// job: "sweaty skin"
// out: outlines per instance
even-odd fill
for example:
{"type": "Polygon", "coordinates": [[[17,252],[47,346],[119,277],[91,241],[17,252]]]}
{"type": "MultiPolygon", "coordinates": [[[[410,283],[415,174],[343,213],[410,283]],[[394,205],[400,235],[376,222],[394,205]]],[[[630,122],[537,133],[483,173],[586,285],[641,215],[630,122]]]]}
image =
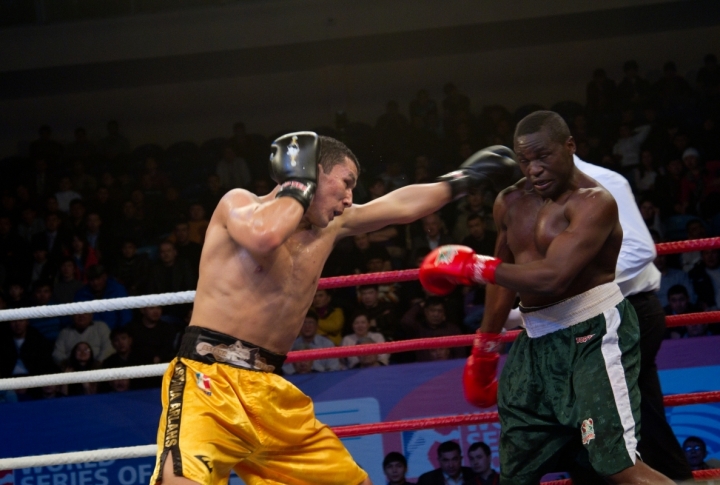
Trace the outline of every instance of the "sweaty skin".
{"type": "MultiPolygon", "coordinates": [[[[496,270],[496,285],[487,285],[485,313],[479,332],[499,333],[518,294],[524,307],[543,307],[577,295],[599,285],[614,281],[616,262],[622,242],[622,231],[614,198],[598,182],[579,171],[574,164],[575,143],[571,136],[565,143],[553,141],[544,127],[539,132],[518,137],[514,147],[524,179],[500,193],[495,203],[493,213],[498,232],[495,256],[503,260],[496,270]]],[[[610,484],[638,484],[673,485],[671,481],[638,460],[634,465],[606,479],[610,484]]]]}
{"type": "Polygon", "coordinates": [[[317,191],[307,212],[303,214],[301,205],[290,197],[274,198],[278,188],[266,196],[260,197],[241,189],[232,190],[222,198],[210,221],[200,262],[200,271],[191,324],[222,332],[281,354],[288,352],[297,336],[306,313],[312,302],[323,266],[334,245],[340,238],[377,230],[390,224],[408,223],[435,211],[451,200],[449,184],[441,183],[407,186],[363,205],[352,205],[352,191],[358,176],[356,165],[347,158],[344,163],[335,165],[327,175],[319,166],[317,191]]]}
{"type": "Polygon", "coordinates": [[[572,156],[576,147],[571,137],[563,144],[552,141],[544,129],[539,132],[519,137],[515,145],[519,164],[525,178],[503,191],[496,200],[493,213],[498,232],[495,255],[503,261],[496,270],[496,285],[488,285],[486,298],[487,306],[480,331],[496,333],[500,331],[517,295],[525,307],[541,307],[558,302],[614,280],[616,259],[622,242],[622,232],[614,199],[600,184],[575,168],[572,156]]]}

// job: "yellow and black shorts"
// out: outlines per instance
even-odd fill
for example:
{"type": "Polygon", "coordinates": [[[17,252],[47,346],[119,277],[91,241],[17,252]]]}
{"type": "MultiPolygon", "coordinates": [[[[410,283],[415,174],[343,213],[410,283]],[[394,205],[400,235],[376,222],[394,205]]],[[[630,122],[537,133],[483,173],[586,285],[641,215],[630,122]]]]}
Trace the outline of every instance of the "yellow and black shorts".
{"type": "Polygon", "coordinates": [[[281,368],[284,357],[227,335],[192,325],[186,331],[177,357],[171,364],[163,379],[162,398],[163,407],[158,434],[158,454],[151,484],[161,483],[165,461],[171,451],[174,473],[204,485],[225,483],[232,469],[248,484],[360,484],[368,475],[356,463],[334,433],[315,418],[312,401],[296,387],[272,371],[281,368]]]}

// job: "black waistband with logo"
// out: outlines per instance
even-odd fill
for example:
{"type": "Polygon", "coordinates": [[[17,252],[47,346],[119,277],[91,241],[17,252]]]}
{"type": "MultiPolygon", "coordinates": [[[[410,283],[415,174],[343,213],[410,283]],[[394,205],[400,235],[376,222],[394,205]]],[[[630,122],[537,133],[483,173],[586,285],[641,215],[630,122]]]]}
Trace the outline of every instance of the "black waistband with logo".
{"type": "Polygon", "coordinates": [[[188,326],[185,331],[178,352],[178,357],[191,359],[200,362],[209,364],[216,363],[226,364],[236,368],[267,372],[279,373],[287,356],[272,352],[251,343],[243,341],[226,334],[198,326],[188,326]]]}

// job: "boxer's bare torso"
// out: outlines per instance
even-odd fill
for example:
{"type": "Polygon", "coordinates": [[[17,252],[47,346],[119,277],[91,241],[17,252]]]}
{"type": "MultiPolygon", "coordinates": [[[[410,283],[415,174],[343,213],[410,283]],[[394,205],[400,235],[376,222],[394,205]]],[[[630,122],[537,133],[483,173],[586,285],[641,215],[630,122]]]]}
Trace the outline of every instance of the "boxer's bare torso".
{"type": "Polygon", "coordinates": [[[276,352],[284,354],[290,350],[313,299],[324,263],[339,238],[376,230],[389,224],[409,222],[436,210],[450,200],[449,188],[443,183],[405,187],[365,205],[352,205],[352,189],[357,178],[357,168],[349,161],[334,167],[330,174],[320,173],[317,193],[308,212],[303,216],[299,204],[287,197],[275,199],[275,191],[261,198],[239,188],[226,194],[214,212],[207,231],[200,263],[200,271],[191,324],[212,329],[276,352]],[[267,219],[294,224],[278,247],[270,251],[249,249],[251,236],[246,235],[254,223],[268,223],[267,219]],[[258,208],[284,204],[283,210],[262,214],[258,208]],[[241,229],[229,229],[234,219],[243,219],[241,229]]]}
{"type": "Polygon", "coordinates": [[[496,253],[503,261],[517,263],[513,265],[502,265],[498,268],[497,283],[519,292],[523,307],[539,307],[552,304],[614,280],[616,262],[622,240],[622,232],[614,199],[600,184],[575,168],[572,157],[574,142],[570,139],[567,146],[551,142],[543,132],[518,138],[516,145],[519,163],[526,177],[502,193],[495,202],[494,215],[499,231],[496,253]]]}
{"type": "MultiPolygon", "coordinates": [[[[543,199],[522,182],[506,193],[503,202],[503,225],[506,232],[507,246],[511,252],[515,263],[524,264],[545,259],[550,245],[558,236],[566,230],[575,217],[582,217],[585,212],[598,212],[612,210],[608,205],[613,203],[608,193],[594,181],[580,172],[578,177],[586,187],[564,193],[557,200],[543,199]]],[[[519,292],[522,304],[526,306],[544,306],[577,295],[597,286],[614,280],[615,272],[615,262],[620,248],[622,233],[618,226],[610,232],[603,242],[596,256],[588,261],[575,277],[572,284],[561,293],[551,294],[544,294],[526,290],[519,292]]],[[[592,226],[594,222],[590,219],[581,224],[592,226]]],[[[573,257],[569,252],[566,257],[569,262],[573,257]]]]}

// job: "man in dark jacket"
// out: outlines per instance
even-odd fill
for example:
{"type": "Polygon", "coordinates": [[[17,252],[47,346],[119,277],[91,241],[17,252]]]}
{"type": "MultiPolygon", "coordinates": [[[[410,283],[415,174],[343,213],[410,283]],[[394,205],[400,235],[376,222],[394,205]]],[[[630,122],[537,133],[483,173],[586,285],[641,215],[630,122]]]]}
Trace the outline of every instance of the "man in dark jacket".
{"type": "Polygon", "coordinates": [[[718,296],[720,292],[720,251],[716,249],[707,250],[701,251],[701,258],[689,272],[689,276],[693,284],[693,287],[698,297],[698,303],[702,306],[704,311],[712,310],[716,310],[718,306],[718,296]]]}
{"type": "Polygon", "coordinates": [[[0,377],[4,378],[27,375],[40,375],[55,371],[51,356],[53,347],[52,343],[48,340],[36,329],[30,326],[27,318],[3,323],[0,332],[0,377]]]}
{"type": "Polygon", "coordinates": [[[420,476],[416,485],[445,485],[449,484],[464,485],[470,485],[475,483],[474,473],[471,468],[462,466],[462,454],[460,446],[455,441],[447,441],[440,444],[437,451],[440,468],[425,473],[420,476]]]}

